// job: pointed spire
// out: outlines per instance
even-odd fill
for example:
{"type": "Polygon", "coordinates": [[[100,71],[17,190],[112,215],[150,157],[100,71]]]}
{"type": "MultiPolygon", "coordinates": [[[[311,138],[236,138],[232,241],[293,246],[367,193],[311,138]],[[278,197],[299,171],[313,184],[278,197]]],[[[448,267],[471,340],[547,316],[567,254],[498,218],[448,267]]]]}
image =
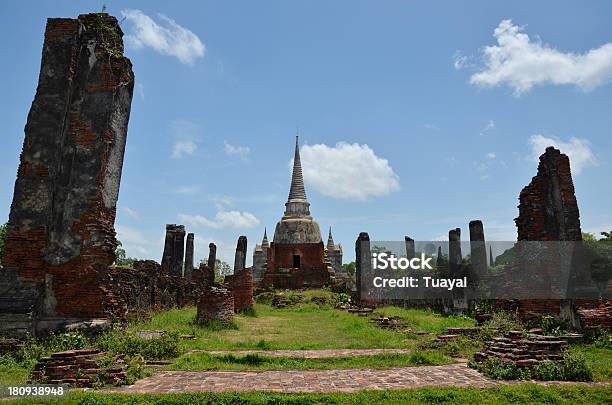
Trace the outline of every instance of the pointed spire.
{"type": "Polygon", "coordinates": [[[306,196],[304,185],[301,163],[299,148],[299,139],[297,135],[296,138],[295,150],[291,186],[287,203],[285,204],[286,208],[284,218],[306,217],[310,218],[309,203],[306,196]]]}
{"type": "Polygon", "coordinates": [[[268,248],[270,246],[269,243],[267,236],[267,228],[264,229],[264,234],[261,246],[263,248],[268,248]]]}
{"type": "Polygon", "coordinates": [[[331,230],[331,226],[330,225],[328,239],[326,248],[327,248],[328,251],[334,250],[335,249],[335,245],[333,239],[331,230]]]}
{"type": "Polygon", "coordinates": [[[291,186],[289,196],[289,201],[296,200],[302,200],[306,201],[307,199],[305,191],[302,171],[300,155],[299,146],[299,136],[296,135],[296,139],[293,168],[291,186]]]}

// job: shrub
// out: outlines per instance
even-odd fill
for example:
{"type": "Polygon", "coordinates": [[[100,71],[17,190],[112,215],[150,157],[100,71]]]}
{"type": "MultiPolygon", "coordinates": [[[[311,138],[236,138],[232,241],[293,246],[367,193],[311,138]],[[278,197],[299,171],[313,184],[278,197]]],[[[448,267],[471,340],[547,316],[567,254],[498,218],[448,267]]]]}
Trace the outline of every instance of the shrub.
{"type": "Polygon", "coordinates": [[[586,358],[581,353],[577,353],[568,351],[564,353],[563,364],[563,379],[570,381],[593,381],[593,373],[591,367],[587,363],[586,358]]]}
{"type": "Polygon", "coordinates": [[[69,333],[54,334],[50,334],[44,341],[44,345],[49,351],[53,352],[57,352],[76,349],[82,349],[88,346],[89,343],[87,338],[83,334],[69,332],[69,333]]]}
{"type": "Polygon", "coordinates": [[[511,362],[505,361],[495,357],[489,357],[480,363],[470,362],[469,366],[475,368],[482,373],[491,378],[501,380],[526,380],[531,378],[531,371],[527,368],[520,368],[515,364],[511,362]]]}
{"type": "Polygon", "coordinates": [[[127,367],[125,380],[125,384],[131,385],[132,384],[139,379],[146,377],[149,373],[145,369],[146,362],[143,356],[139,355],[133,356],[126,356],[125,360],[127,364],[127,367]]]}
{"type": "Polygon", "coordinates": [[[260,304],[271,305],[275,294],[273,291],[267,291],[260,293],[255,296],[255,302],[260,304]]]}
{"type": "Polygon", "coordinates": [[[275,294],[273,298],[271,303],[272,307],[277,308],[282,308],[295,306],[303,302],[303,296],[298,292],[287,291],[281,292],[275,294]]]}
{"type": "Polygon", "coordinates": [[[612,333],[606,327],[600,326],[594,330],[592,337],[593,345],[598,348],[608,349],[612,349],[612,333]]]}
{"type": "Polygon", "coordinates": [[[147,359],[158,360],[176,357],[180,354],[179,345],[179,336],[178,332],[168,332],[158,337],[147,339],[142,338],[131,332],[117,330],[113,330],[103,334],[96,340],[95,344],[99,349],[111,352],[117,354],[123,354],[129,356],[133,356],[140,355],[147,359]]]}
{"type": "Polygon", "coordinates": [[[564,380],[564,375],[563,370],[559,363],[550,360],[546,360],[541,362],[534,367],[534,378],[541,380],[547,381],[556,380],[564,380]]]}
{"type": "Polygon", "coordinates": [[[558,336],[563,334],[567,332],[569,328],[567,320],[556,319],[551,316],[543,316],[540,322],[540,328],[543,330],[544,334],[558,336]]]}
{"type": "Polygon", "coordinates": [[[492,379],[515,380],[523,380],[532,378],[547,381],[555,380],[574,381],[593,381],[593,376],[592,371],[585,358],[580,353],[565,352],[562,364],[553,361],[547,360],[541,362],[531,369],[526,367],[522,368],[511,362],[505,361],[495,357],[490,357],[479,363],[472,361],[468,365],[476,369],[492,379]]]}
{"type": "Polygon", "coordinates": [[[489,340],[494,336],[507,333],[512,330],[525,330],[524,326],[514,313],[503,311],[493,313],[491,318],[484,323],[479,336],[481,340],[485,341],[489,340]]]}

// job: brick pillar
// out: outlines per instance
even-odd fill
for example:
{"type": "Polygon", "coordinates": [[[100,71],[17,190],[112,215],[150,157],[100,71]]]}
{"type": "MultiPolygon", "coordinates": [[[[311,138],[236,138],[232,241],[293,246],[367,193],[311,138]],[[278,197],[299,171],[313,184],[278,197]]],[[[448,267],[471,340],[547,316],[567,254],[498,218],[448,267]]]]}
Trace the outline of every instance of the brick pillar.
{"type": "Polygon", "coordinates": [[[184,225],[177,225],[176,230],[174,244],[174,251],[173,264],[171,268],[171,274],[177,276],[183,276],[183,267],[185,248],[185,235],[186,233],[184,225]]]}
{"type": "Polygon", "coordinates": [[[186,247],[185,258],[184,273],[184,277],[189,278],[191,277],[194,266],[194,233],[188,233],[187,236],[186,247]]]}
{"type": "Polygon", "coordinates": [[[247,244],[247,240],[246,236],[240,236],[238,240],[235,255],[234,269],[234,273],[241,270],[245,268],[246,264],[247,244]]]}
{"type": "Polygon", "coordinates": [[[453,275],[459,270],[462,261],[461,242],[460,236],[461,232],[460,228],[456,228],[449,231],[449,264],[450,274],[453,275]]]}
{"type": "MultiPolygon", "coordinates": [[[[164,246],[164,251],[162,259],[162,270],[174,276],[183,276],[183,263],[185,251],[185,229],[184,225],[168,224],[166,226],[166,234],[164,246]]],[[[193,262],[192,264],[192,270],[193,268],[193,262]]]]}
{"type": "Polygon", "coordinates": [[[362,282],[362,277],[367,275],[371,276],[371,260],[372,260],[370,248],[370,239],[367,232],[361,232],[358,237],[355,244],[356,258],[356,276],[357,298],[357,302],[359,306],[362,302],[362,282]]]}
{"type": "Polygon", "coordinates": [[[478,278],[486,274],[487,270],[487,256],[483,225],[481,220],[474,220],[469,223],[470,239],[470,247],[472,275],[478,278]]]}
{"type": "Polygon", "coordinates": [[[410,238],[409,236],[405,236],[406,253],[406,257],[410,259],[410,258],[414,258],[416,253],[415,250],[415,243],[414,239],[410,238]]]}
{"type": "MultiPolygon", "coordinates": [[[[5,269],[20,278],[34,281],[41,289],[40,316],[90,317],[103,316],[107,293],[100,288],[100,271],[114,263],[116,243],[114,225],[134,83],[134,77],[129,59],[123,56],[122,31],[115,18],[104,13],[80,15],[77,19],[61,18],[47,19],[38,86],[25,129],[25,136],[9,219],[4,260],[5,269]]],[[[0,303],[0,312],[16,312],[15,307],[5,310],[0,303]]]]}

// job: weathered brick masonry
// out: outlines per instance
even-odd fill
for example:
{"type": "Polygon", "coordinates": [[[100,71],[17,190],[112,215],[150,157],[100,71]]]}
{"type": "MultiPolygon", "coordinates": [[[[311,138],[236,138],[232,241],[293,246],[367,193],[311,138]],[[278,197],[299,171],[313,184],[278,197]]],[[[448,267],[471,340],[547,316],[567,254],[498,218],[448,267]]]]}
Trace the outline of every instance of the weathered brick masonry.
{"type": "Polygon", "coordinates": [[[162,310],[190,305],[195,306],[206,287],[201,281],[170,274],[162,269],[156,261],[145,260],[147,261],[136,261],[133,265],[133,269],[117,268],[109,269],[107,273],[108,277],[104,280],[102,287],[107,293],[107,297],[114,297],[105,302],[105,309],[107,313],[111,313],[117,317],[124,318],[130,314],[162,310]]]}
{"type": "Polygon", "coordinates": [[[88,318],[105,316],[104,305],[110,298],[102,285],[103,271],[114,262],[116,244],[114,224],[134,82],[130,60],[123,56],[122,31],[114,17],[102,13],[81,15],[77,19],[49,18],[46,29],[38,87],[25,128],[25,136],[9,219],[5,248],[4,269],[0,277],[0,299],[1,330],[18,333],[32,333],[39,318],[88,318]]]}

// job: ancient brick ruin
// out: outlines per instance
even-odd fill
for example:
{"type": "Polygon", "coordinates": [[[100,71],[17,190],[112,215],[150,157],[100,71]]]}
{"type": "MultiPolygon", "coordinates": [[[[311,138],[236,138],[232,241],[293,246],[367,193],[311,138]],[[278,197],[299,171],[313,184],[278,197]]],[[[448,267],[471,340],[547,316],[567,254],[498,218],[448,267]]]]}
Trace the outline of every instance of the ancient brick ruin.
{"type": "Polygon", "coordinates": [[[32,380],[35,382],[49,384],[67,384],[72,386],[81,388],[90,387],[99,382],[105,384],[114,385],[122,383],[126,379],[127,366],[124,360],[115,355],[116,365],[109,367],[103,367],[99,365],[99,362],[107,353],[97,350],[83,349],[55,353],[48,357],[44,357],[38,361],[33,371],[32,380]]]}
{"type": "Polygon", "coordinates": [[[232,322],[235,310],[234,309],[234,296],[232,291],[222,286],[213,286],[202,293],[197,305],[197,322],[202,325],[206,325],[217,322],[226,325],[232,322]]]}
{"type": "MultiPolygon", "coordinates": [[[[296,136],[296,141],[291,185],[284,215],[276,226],[273,240],[268,251],[262,283],[264,287],[290,288],[319,287],[330,283],[331,275],[326,262],[327,260],[319,226],[310,214],[310,204],[307,199],[303,179],[298,140],[296,136]]],[[[254,272],[259,276],[263,271],[259,268],[255,268],[254,272]]]]}
{"type": "Polygon", "coordinates": [[[91,318],[105,316],[105,304],[112,299],[101,281],[104,277],[101,272],[114,262],[116,245],[114,224],[134,82],[131,63],[123,54],[122,31],[116,19],[104,13],[80,15],[77,19],[61,18],[48,19],[46,28],[38,86],[25,129],[25,136],[9,219],[5,247],[4,268],[0,277],[2,332],[32,335],[43,319],[50,325],[69,318],[91,318]]]}
{"type": "Polygon", "coordinates": [[[532,180],[530,184],[521,191],[519,198],[519,215],[515,220],[518,231],[518,240],[537,241],[578,241],[582,240],[578,208],[571,174],[569,158],[553,147],[548,147],[544,154],[540,156],[537,174],[532,180]]]}
{"type": "Polygon", "coordinates": [[[511,331],[504,337],[496,337],[485,343],[485,347],[482,351],[475,353],[474,358],[476,362],[481,362],[491,357],[497,358],[505,362],[513,363],[520,367],[532,368],[544,361],[552,361],[561,364],[563,357],[563,353],[568,347],[568,342],[557,336],[548,336],[531,334],[525,335],[519,331],[511,331]]]}
{"type": "Polygon", "coordinates": [[[253,294],[253,274],[251,268],[246,268],[245,266],[247,250],[247,240],[246,236],[240,236],[238,240],[235,256],[234,274],[225,276],[225,282],[229,287],[233,294],[234,300],[234,308],[235,312],[239,312],[251,309],[254,305],[253,294]]]}
{"type": "Polygon", "coordinates": [[[487,254],[485,242],[483,222],[479,220],[474,220],[469,223],[470,239],[470,251],[472,276],[471,279],[476,280],[487,273],[487,254]]]}
{"type": "Polygon", "coordinates": [[[409,258],[414,258],[416,254],[415,247],[415,240],[408,236],[405,236],[404,239],[405,239],[406,251],[406,257],[409,258]]]}
{"type": "Polygon", "coordinates": [[[166,232],[163,255],[162,258],[162,268],[169,273],[176,276],[183,276],[183,268],[185,249],[185,235],[186,233],[184,225],[168,224],[166,227],[166,232]]]}
{"type": "Polygon", "coordinates": [[[194,268],[194,239],[195,237],[193,233],[188,233],[187,238],[185,252],[185,258],[184,269],[183,273],[184,277],[189,278],[192,276],[192,272],[194,268]]]}

